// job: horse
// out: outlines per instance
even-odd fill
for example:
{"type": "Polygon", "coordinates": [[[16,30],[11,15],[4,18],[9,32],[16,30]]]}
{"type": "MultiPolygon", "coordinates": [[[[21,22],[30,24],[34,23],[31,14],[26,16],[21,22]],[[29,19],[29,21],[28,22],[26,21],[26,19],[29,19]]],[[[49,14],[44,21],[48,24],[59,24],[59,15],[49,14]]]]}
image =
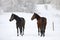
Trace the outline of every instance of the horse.
{"type": "Polygon", "coordinates": [[[38,31],[38,35],[42,34],[41,35],[41,36],[45,36],[45,32],[47,21],[48,20],[44,17],[40,17],[37,13],[34,13],[31,19],[32,20],[37,19],[37,23],[38,31]]]}
{"type": "Polygon", "coordinates": [[[19,17],[16,15],[12,13],[12,14],[9,20],[10,22],[14,20],[16,20],[16,26],[17,32],[17,36],[19,36],[19,32],[18,27],[20,30],[20,35],[23,36],[24,35],[25,23],[25,19],[23,17],[19,17]]]}

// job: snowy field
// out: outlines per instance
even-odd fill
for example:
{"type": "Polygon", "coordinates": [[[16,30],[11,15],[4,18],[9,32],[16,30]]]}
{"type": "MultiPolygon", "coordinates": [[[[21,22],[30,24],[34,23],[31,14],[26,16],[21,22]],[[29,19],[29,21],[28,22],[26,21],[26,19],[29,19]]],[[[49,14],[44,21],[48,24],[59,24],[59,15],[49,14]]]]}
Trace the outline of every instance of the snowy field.
{"type": "Polygon", "coordinates": [[[21,17],[25,18],[26,22],[25,27],[24,36],[17,36],[17,31],[16,33],[17,29],[16,31],[16,24],[15,26],[16,21],[15,20],[11,22],[9,20],[12,13],[11,12],[9,13],[3,13],[5,12],[1,13],[0,18],[0,40],[60,40],[60,13],[59,15],[60,12],[58,10],[54,9],[53,9],[49,4],[47,9],[46,10],[44,5],[39,6],[38,4],[36,7],[35,13],[36,11],[40,16],[48,18],[47,19],[47,24],[46,28],[45,37],[42,37],[38,36],[37,24],[35,23],[37,22],[36,19],[32,21],[31,22],[31,18],[33,14],[34,13],[30,13],[18,12],[12,12],[15,14],[19,16],[20,17],[21,17]],[[54,30],[53,32],[53,27],[52,22],[54,22],[54,30]]]}

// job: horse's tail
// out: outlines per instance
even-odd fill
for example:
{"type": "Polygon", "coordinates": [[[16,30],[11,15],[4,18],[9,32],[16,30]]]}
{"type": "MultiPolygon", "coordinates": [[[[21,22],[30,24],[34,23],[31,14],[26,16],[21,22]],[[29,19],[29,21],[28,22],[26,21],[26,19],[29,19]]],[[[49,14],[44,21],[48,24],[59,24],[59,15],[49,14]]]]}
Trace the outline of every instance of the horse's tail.
{"type": "Polygon", "coordinates": [[[46,17],[45,19],[44,17],[42,20],[42,24],[44,27],[44,31],[46,29],[47,21],[46,17]]]}
{"type": "Polygon", "coordinates": [[[46,17],[45,20],[45,28],[46,30],[47,21],[46,17]]]}
{"type": "Polygon", "coordinates": [[[25,19],[23,17],[23,28],[25,28],[25,19]]]}

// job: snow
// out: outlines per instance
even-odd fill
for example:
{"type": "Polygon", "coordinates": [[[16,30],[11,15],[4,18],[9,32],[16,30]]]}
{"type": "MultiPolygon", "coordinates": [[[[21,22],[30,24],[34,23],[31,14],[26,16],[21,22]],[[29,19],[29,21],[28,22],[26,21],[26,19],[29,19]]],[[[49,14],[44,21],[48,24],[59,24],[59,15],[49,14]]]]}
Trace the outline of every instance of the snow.
{"type": "Polygon", "coordinates": [[[31,18],[33,14],[34,13],[30,13],[18,12],[12,12],[15,14],[19,16],[20,17],[21,17],[25,18],[26,22],[25,27],[24,36],[17,36],[16,29],[16,23],[15,25],[16,21],[15,20],[11,22],[9,20],[12,13],[2,13],[0,16],[0,40],[60,40],[60,30],[59,32],[60,28],[59,25],[60,27],[59,23],[60,25],[60,20],[59,22],[60,18],[60,14],[58,13],[60,13],[57,9],[56,11],[54,8],[53,9],[51,5],[48,5],[48,10],[47,8],[46,10],[44,5],[39,6],[41,5],[37,5],[35,11],[36,12],[41,16],[44,17],[48,18],[47,19],[47,24],[46,28],[45,37],[42,37],[38,36],[38,31],[36,21],[37,23],[36,19],[32,21],[31,18]],[[54,22],[54,32],[53,29],[52,22],[54,22]],[[58,15],[59,15],[59,16],[58,17],[58,15]]]}

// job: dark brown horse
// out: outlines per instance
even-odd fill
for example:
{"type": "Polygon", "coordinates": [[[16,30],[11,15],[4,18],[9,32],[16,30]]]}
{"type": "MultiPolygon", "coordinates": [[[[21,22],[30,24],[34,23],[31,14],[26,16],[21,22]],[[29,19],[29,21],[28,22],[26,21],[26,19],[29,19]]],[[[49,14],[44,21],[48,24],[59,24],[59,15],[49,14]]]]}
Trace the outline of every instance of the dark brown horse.
{"type": "Polygon", "coordinates": [[[31,20],[36,19],[37,19],[37,24],[38,30],[38,34],[39,36],[41,31],[41,36],[45,36],[45,32],[47,21],[48,20],[44,17],[40,17],[38,14],[34,13],[31,19],[31,20]]]}
{"type": "Polygon", "coordinates": [[[10,19],[8,20],[11,21],[15,19],[16,20],[16,24],[17,32],[17,36],[19,36],[19,32],[18,27],[20,30],[20,35],[23,36],[24,34],[25,23],[25,19],[21,17],[16,16],[18,15],[12,14],[10,19]]]}

